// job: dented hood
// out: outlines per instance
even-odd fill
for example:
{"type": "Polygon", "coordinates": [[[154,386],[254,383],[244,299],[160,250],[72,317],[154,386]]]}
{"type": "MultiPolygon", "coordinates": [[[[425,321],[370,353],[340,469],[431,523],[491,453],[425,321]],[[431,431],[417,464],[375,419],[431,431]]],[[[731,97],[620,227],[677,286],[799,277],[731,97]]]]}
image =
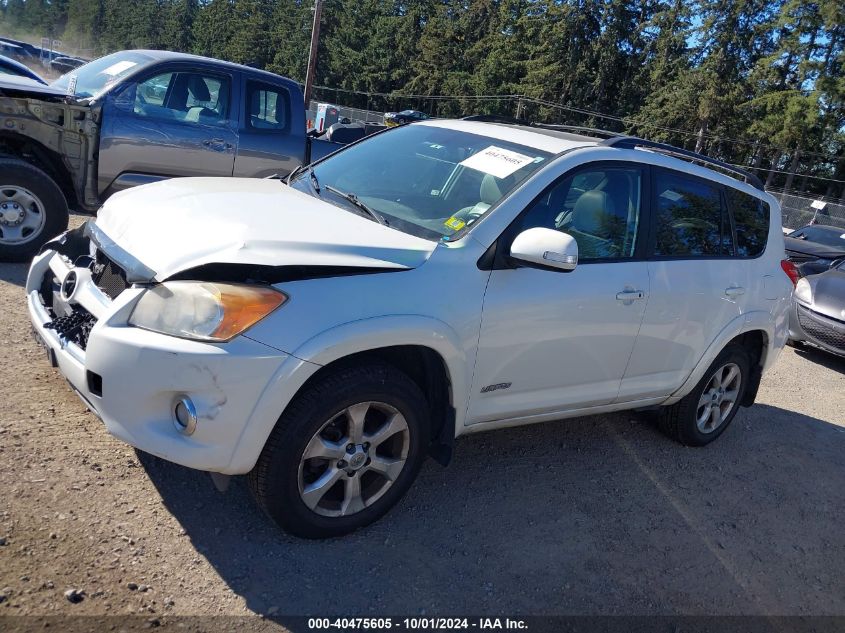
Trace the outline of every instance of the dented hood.
{"type": "Polygon", "coordinates": [[[25,97],[58,101],[64,100],[67,96],[66,91],[57,89],[27,77],[4,74],[0,74],[0,95],[15,97],[25,97]]]}
{"type": "Polygon", "coordinates": [[[237,178],[178,178],[133,188],[112,196],[98,213],[93,236],[107,254],[126,268],[131,281],[164,280],[180,272],[207,264],[236,264],[280,267],[289,266],[383,269],[408,269],[421,265],[435,248],[436,243],[398,231],[289,187],[278,180],[237,178]]]}

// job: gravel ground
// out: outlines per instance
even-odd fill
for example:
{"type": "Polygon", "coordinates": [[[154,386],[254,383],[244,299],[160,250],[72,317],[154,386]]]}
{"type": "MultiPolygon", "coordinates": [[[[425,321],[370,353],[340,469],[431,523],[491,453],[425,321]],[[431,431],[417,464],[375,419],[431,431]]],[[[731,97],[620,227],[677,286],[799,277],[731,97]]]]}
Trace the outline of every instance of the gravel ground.
{"type": "Polygon", "coordinates": [[[622,413],[494,432],[460,439],[450,468],[427,463],[407,497],[381,522],[349,537],[321,542],[300,541],[278,532],[253,504],[244,483],[236,478],[226,494],[215,491],[208,476],[137,452],[108,435],[30,339],[23,292],[25,266],[1,264],[0,273],[0,339],[5,353],[0,372],[0,615],[249,614],[301,615],[406,614],[724,614],[845,615],[843,512],[845,496],[845,361],[821,353],[785,350],[774,370],[765,376],[756,406],[741,411],[730,429],[715,444],[703,449],[683,448],[660,435],[652,425],[622,413]]]}

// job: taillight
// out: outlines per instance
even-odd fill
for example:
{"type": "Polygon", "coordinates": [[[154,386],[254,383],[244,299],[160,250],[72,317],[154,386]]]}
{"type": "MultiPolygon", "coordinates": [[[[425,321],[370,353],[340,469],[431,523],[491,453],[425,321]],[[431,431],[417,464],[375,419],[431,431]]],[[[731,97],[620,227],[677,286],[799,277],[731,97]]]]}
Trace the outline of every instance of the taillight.
{"type": "Polygon", "coordinates": [[[790,279],[793,285],[797,284],[797,283],[800,278],[800,273],[795,265],[788,259],[781,260],[781,267],[785,273],[790,279]]]}

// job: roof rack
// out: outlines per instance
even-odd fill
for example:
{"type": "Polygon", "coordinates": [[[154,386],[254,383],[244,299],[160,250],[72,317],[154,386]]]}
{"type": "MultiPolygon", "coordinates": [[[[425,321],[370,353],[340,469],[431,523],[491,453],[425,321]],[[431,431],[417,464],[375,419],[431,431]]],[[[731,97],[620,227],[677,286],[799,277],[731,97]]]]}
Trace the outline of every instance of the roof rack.
{"type": "Polygon", "coordinates": [[[622,136],[618,133],[607,130],[585,126],[578,126],[559,124],[531,123],[532,127],[544,129],[555,130],[589,136],[606,136],[608,139],[622,136]]]}
{"type": "Polygon", "coordinates": [[[756,175],[751,172],[720,160],[716,159],[694,152],[663,143],[630,136],[618,135],[601,141],[603,146],[632,149],[639,147],[650,149],[674,157],[715,166],[745,179],[747,183],[760,190],[765,191],[763,183],[756,175]]]}
{"type": "Polygon", "coordinates": [[[533,122],[523,119],[513,117],[498,115],[471,115],[462,117],[462,120],[469,121],[496,123],[531,126],[533,122]]]}

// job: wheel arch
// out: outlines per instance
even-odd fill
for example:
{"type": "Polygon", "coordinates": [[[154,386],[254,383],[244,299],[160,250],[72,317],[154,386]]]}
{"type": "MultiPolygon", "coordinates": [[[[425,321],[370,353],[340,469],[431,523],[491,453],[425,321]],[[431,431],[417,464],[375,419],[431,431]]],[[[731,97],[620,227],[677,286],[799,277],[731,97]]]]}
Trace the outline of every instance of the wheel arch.
{"type": "Polygon", "coordinates": [[[59,154],[36,140],[14,132],[0,131],[0,155],[21,160],[45,172],[58,186],[65,198],[69,207],[75,207],[79,205],[80,198],[74,186],[72,175],[63,162],[59,154]]]}
{"type": "Polygon", "coordinates": [[[741,404],[749,407],[755,399],[764,368],[770,364],[771,356],[775,350],[776,329],[770,314],[766,312],[754,311],[736,318],[728,324],[706,350],[682,386],[671,395],[664,404],[669,405],[676,403],[696,386],[717,356],[730,344],[738,343],[746,347],[752,359],[752,375],[741,404]]]}
{"type": "Polygon", "coordinates": [[[224,471],[228,474],[246,473],[253,467],[277,421],[299,392],[328,372],[344,365],[377,360],[388,363],[403,371],[418,384],[432,406],[432,435],[429,454],[441,464],[448,463],[452,452],[452,444],[465,412],[471,371],[455,331],[445,323],[431,317],[395,315],[350,322],[327,330],[313,337],[294,351],[269,382],[233,452],[229,465],[224,471]]]}
{"type": "Polygon", "coordinates": [[[429,454],[443,465],[447,465],[451,458],[455,432],[455,411],[452,401],[452,384],[448,369],[442,356],[433,348],[417,344],[403,344],[367,349],[341,357],[323,366],[307,379],[297,393],[305,389],[323,377],[340,369],[373,362],[381,362],[392,366],[406,374],[420,389],[428,401],[431,424],[431,435],[429,445],[429,454]]]}

